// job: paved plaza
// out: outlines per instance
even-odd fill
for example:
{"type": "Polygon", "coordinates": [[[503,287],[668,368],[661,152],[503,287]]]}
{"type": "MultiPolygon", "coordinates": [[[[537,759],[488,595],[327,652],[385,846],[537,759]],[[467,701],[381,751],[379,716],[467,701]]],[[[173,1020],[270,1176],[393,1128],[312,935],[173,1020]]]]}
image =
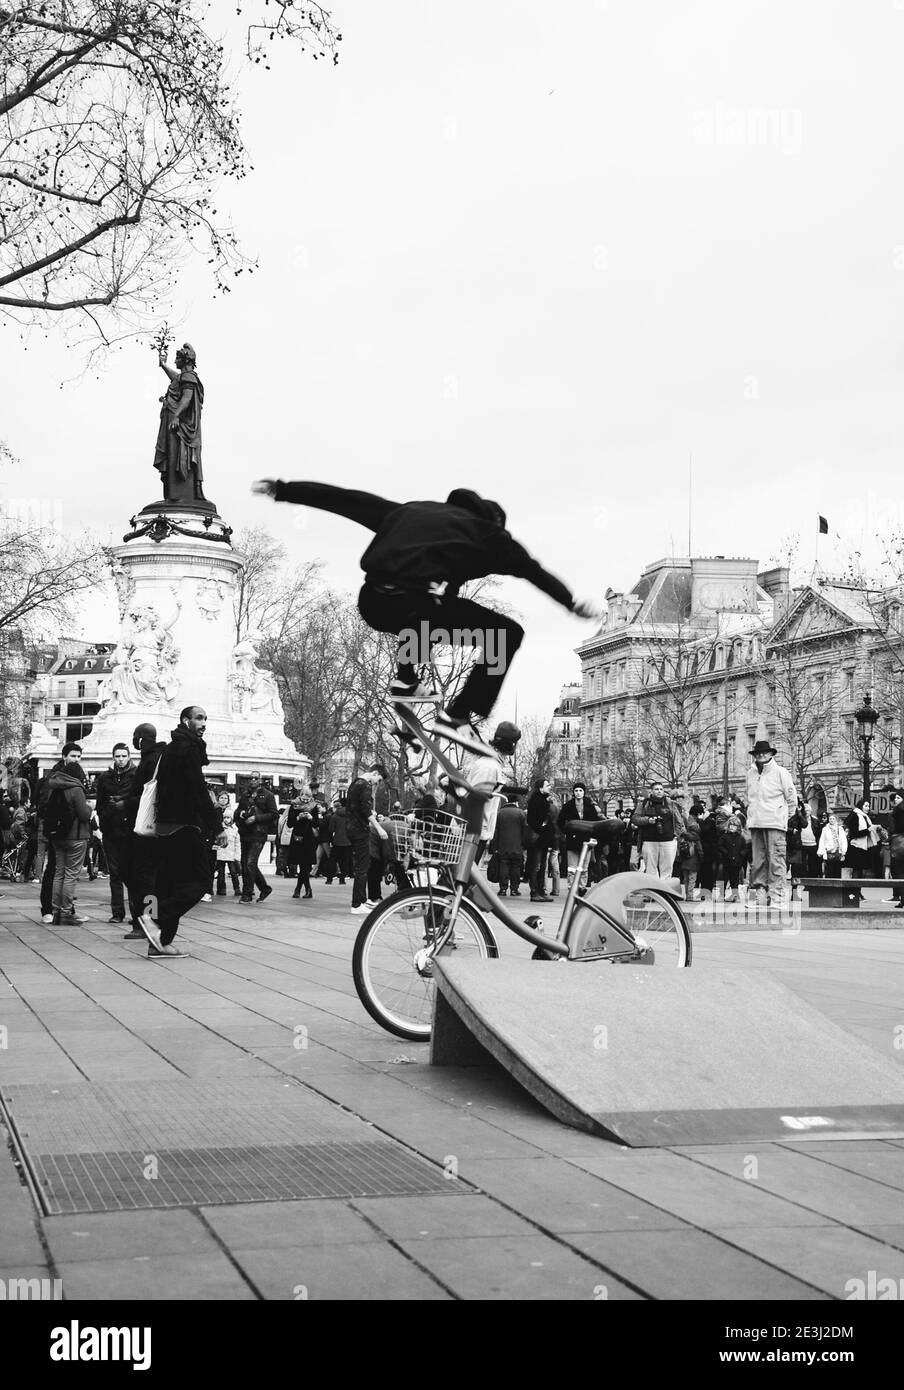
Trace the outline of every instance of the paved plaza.
{"type": "MultiPolygon", "coordinates": [[[[43,1193],[40,1217],[4,1135],[0,1158],[0,1278],[58,1278],[66,1299],[373,1300],[845,1300],[860,1279],[904,1281],[904,1139],[631,1150],[562,1126],[497,1069],[430,1068],[426,1046],[402,1042],[372,1024],[353,991],[350,962],[359,919],[349,916],[349,889],[316,883],[313,902],[292,901],[290,884],[276,879],[267,905],[241,907],[231,895],[196,907],[179,934],[192,958],[152,961],[109,922],[105,882],[79,885],[79,907],[93,919],[79,928],[41,925],[36,889],[6,884],[0,907],[0,1051],[0,1087],[43,1193]]],[[[904,1066],[904,930],[702,932],[695,938],[695,970],[715,965],[769,972],[856,1037],[904,1066]]],[[[649,1037],[649,1067],[673,1039],[649,1037]]],[[[502,953],[521,958],[527,949],[506,933],[502,953]]]]}

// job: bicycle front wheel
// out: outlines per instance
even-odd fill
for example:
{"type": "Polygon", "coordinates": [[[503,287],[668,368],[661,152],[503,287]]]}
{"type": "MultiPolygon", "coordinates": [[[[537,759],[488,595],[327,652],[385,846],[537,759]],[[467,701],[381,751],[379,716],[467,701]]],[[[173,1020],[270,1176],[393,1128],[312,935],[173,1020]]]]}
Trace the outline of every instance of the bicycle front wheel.
{"type": "MultiPolygon", "coordinates": [[[[444,912],[453,895],[447,891],[412,889],[395,894],[365,920],[356,940],[353,955],[353,979],[361,1002],[374,1020],[394,1035],[410,1041],[427,1041],[431,1033],[435,987],[426,955],[442,928],[444,912]]],[[[445,959],[493,958],[499,955],[497,943],[489,925],[470,901],[462,900],[453,934],[439,955],[445,959]]]]}
{"type": "Polygon", "coordinates": [[[692,940],[685,918],[674,900],[667,895],[654,889],[636,889],[627,893],[623,901],[624,921],[634,937],[640,963],[652,963],[675,967],[689,967],[692,959],[692,940]]]}

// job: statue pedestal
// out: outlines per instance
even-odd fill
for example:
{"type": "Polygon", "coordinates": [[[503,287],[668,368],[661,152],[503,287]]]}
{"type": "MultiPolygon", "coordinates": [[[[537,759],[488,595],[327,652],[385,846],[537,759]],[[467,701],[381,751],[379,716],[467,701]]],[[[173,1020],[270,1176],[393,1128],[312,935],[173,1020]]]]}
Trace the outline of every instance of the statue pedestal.
{"type": "MultiPolygon", "coordinates": [[[[111,765],[113,744],[122,741],[131,749],[134,726],[145,721],[156,725],[159,740],[168,741],[183,706],[201,705],[207,713],[208,776],[226,775],[230,783],[239,774],[257,771],[264,775],[302,779],[309,773],[310,761],[298,752],[284,732],[284,716],[273,677],[257,668],[252,644],[236,645],[233,600],[242,562],[227,540],[210,540],[199,526],[197,535],[173,533],[158,541],[139,536],[112,549],[113,568],[119,601],[121,632],[110,675],[101,690],[102,705],[89,736],[83,742],[83,767],[91,774],[111,765]]],[[[146,508],[138,519],[139,527],[150,519],[146,508]]],[[[171,509],[173,519],[190,520],[171,509]]]]}

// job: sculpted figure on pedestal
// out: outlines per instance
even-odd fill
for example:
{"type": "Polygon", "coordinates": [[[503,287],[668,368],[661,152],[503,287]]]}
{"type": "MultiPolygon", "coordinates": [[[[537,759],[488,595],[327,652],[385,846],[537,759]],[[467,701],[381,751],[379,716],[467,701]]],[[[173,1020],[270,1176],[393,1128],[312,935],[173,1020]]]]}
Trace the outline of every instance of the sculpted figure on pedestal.
{"type": "Polygon", "coordinates": [[[232,712],[243,717],[258,716],[283,718],[283,712],[276,681],[271,673],[256,666],[257,653],[255,640],[247,638],[235,645],[232,655],[232,669],[229,679],[232,712]]]}
{"type": "Polygon", "coordinates": [[[176,669],[179,653],[174,643],[171,631],[181,611],[181,600],[175,595],[175,611],[167,622],[163,621],[153,605],[137,603],[130,605],[123,627],[120,642],[114,653],[111,674],[101,685],[99,692],[103,705],[98,718],[114,712],[122,706],[157,707],[162,701],[171,704],[175,702],[179,686],[176,669]]]}
{"type": "Polygon", "coordinates": [[[161,397],[160,421],[155,451],[154,466],[162,475],[165,501],[186,505],[206,501],[202,490],[201,437],[201,417],[204,398],[204,388],[197,374],[195,351],[187,342],[176,353],[176,370],[166,364],[167,351],[165,345],[160,346],[158,360],[170,383],[165,396],[161,397]]]}

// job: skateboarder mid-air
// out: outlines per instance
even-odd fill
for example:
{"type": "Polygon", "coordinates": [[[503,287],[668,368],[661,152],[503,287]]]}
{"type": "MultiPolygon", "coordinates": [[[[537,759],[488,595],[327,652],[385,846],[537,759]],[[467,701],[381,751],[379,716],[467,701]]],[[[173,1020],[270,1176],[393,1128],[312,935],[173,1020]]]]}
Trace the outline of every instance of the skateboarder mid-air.
{"type": "Polygon", "coordinates": [[[435,693],[420,684],[411,640],[423,634],[416,661],[423,665],[429,661],[431,640],[482,648],[459,694],[435,716],[434,731],[464,745],[486,751],[470,727],[491,714],[509,665],[523,640],[523,628],[516,622],[458,594],[466,581],[496,573],[524,578],[577,616],[590,619],[601,615],[592,604],[577,601],[561,581],[546,571],[506,530],[506,514],[498,504],[464,488],[452,490],[446,502],[414,501],[402,504],[369,493],[313,482],[285,482],[266,479],[254,483],[252,490],[280,501],[309,506],[347,517],[375,533],[360,561],[366,577],[358,598],[358,611],[371,629],[400,636],[396,679],[390,684],[390,698],[404,703],[435,698],[435,693]],[[439,629],[443,637],[429,637],[439,629]]]}

